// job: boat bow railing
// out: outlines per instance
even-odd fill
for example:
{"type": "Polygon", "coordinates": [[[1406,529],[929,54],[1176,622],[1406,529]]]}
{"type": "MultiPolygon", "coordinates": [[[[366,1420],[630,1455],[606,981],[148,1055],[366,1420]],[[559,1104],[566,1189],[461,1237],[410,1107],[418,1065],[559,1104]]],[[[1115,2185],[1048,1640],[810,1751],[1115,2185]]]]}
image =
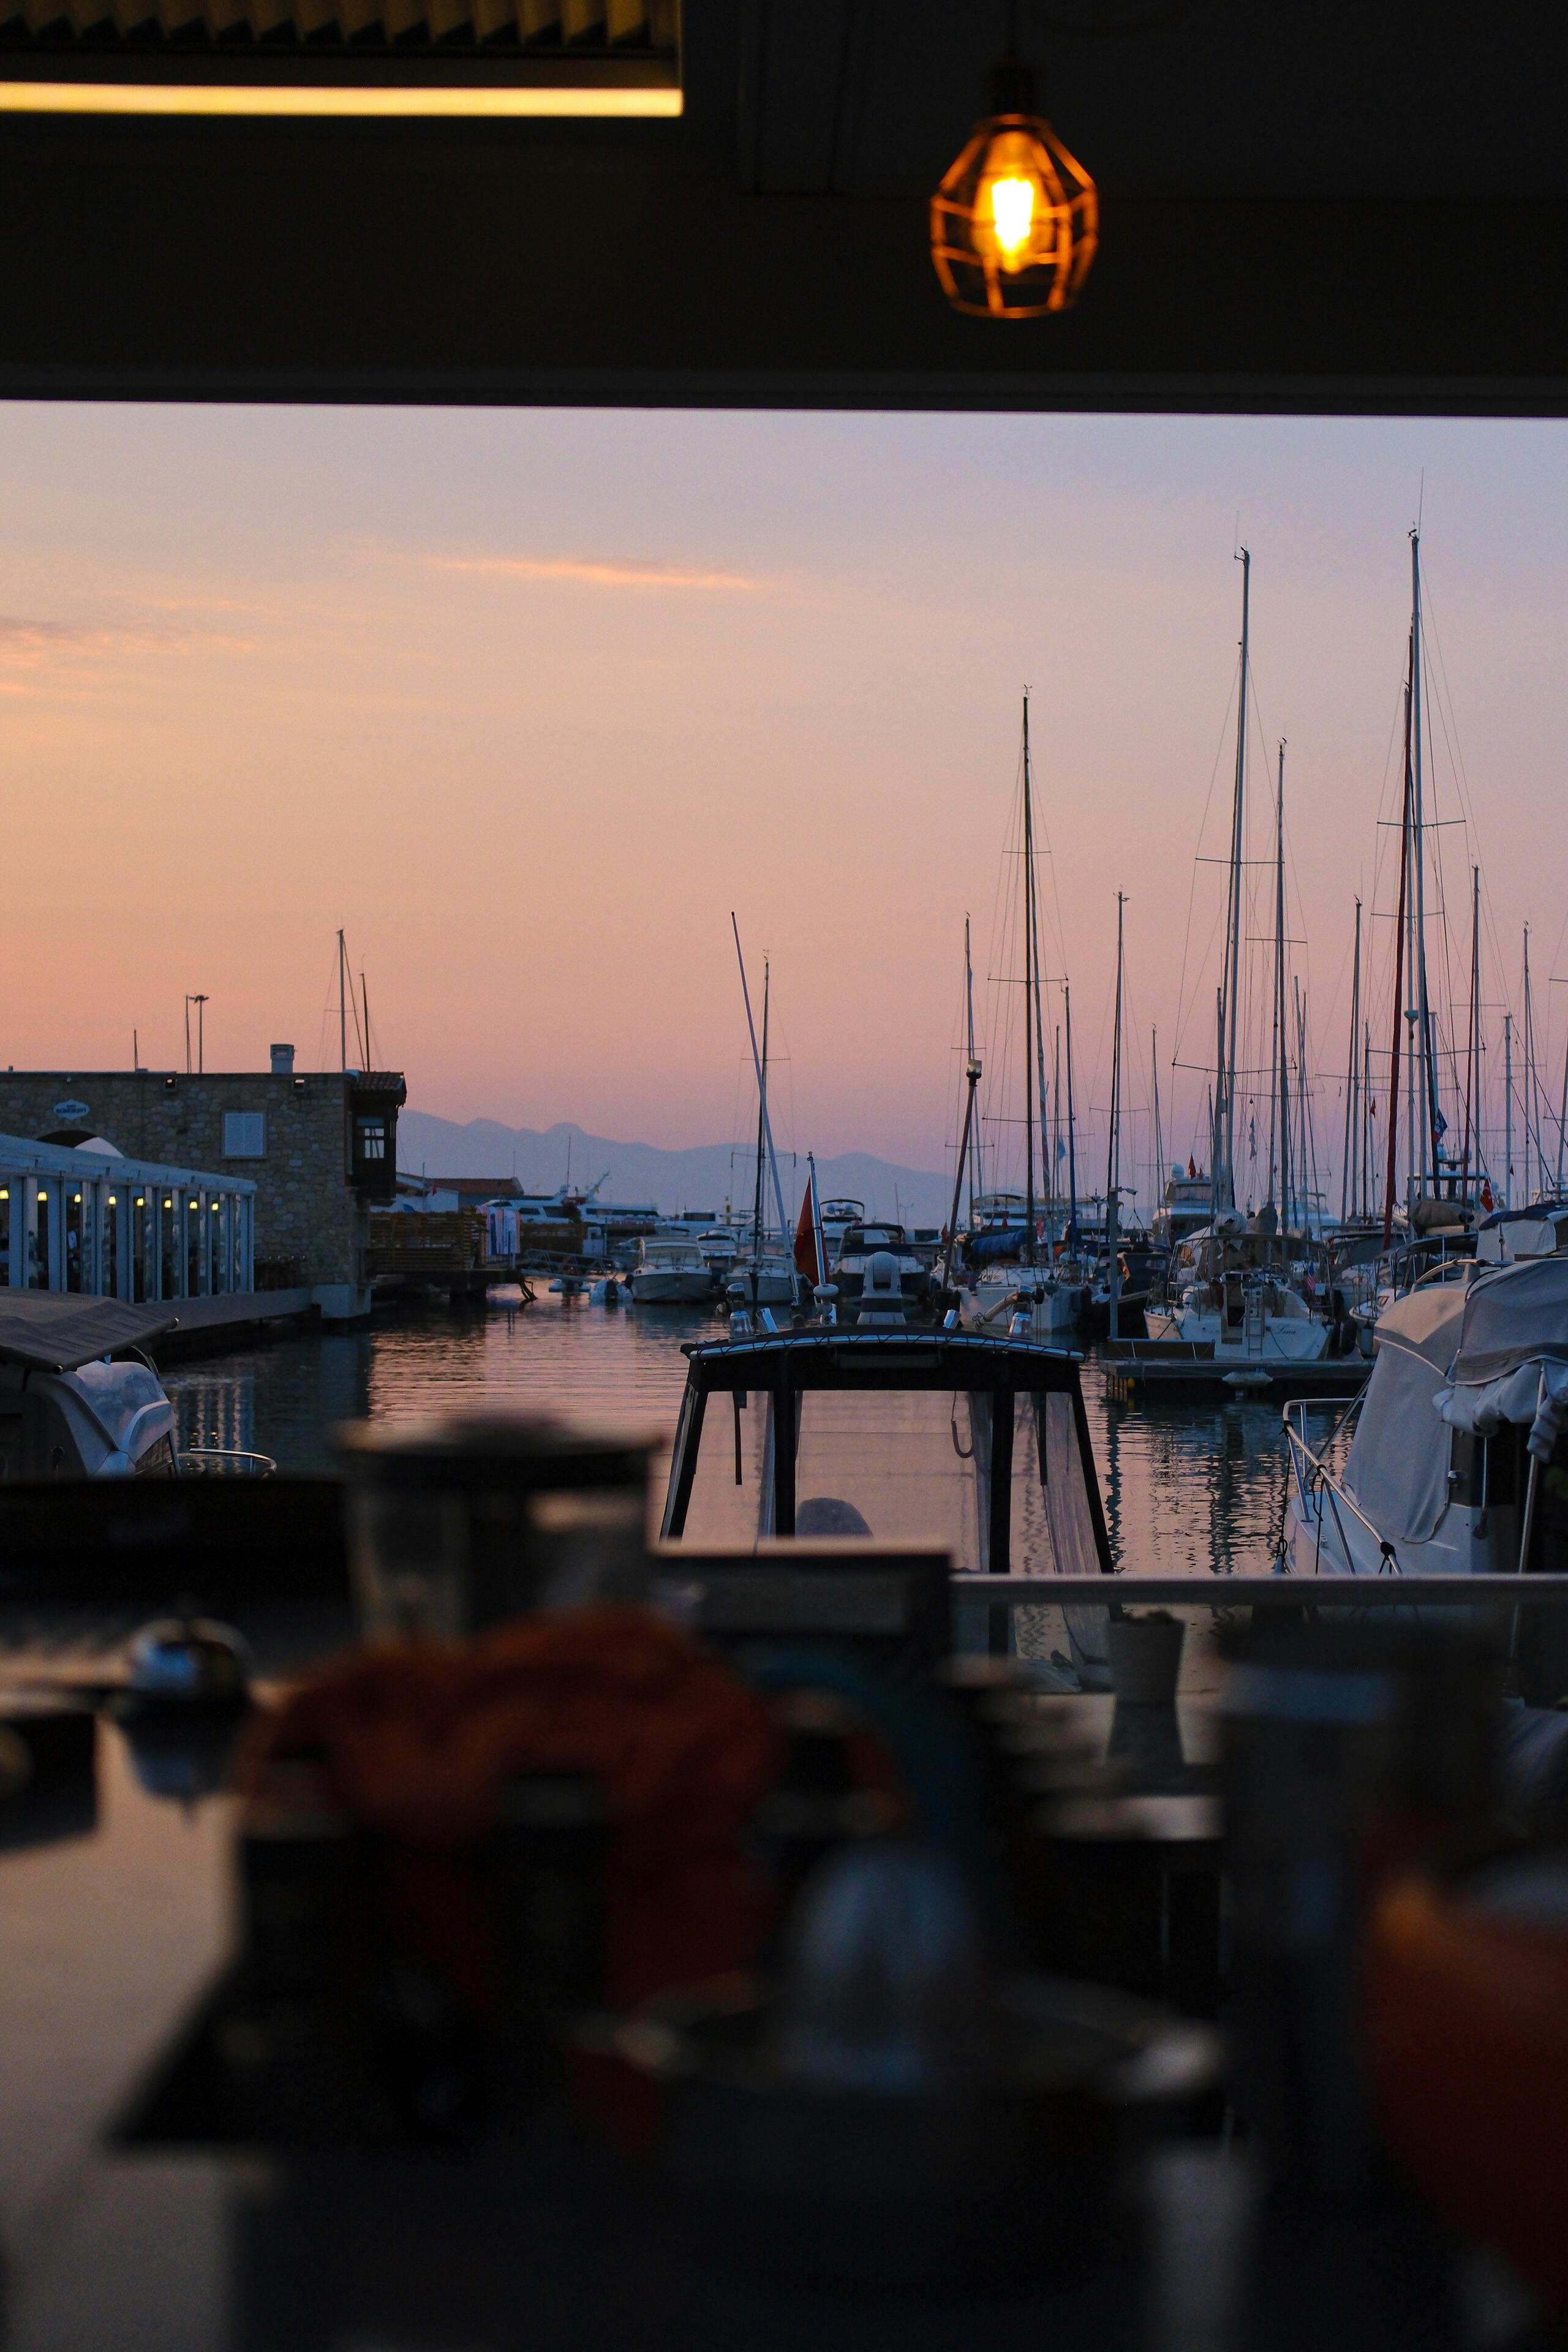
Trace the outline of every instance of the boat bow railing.
{"type": "Polygon", "coordinates": [[[270,1476],[276,1473],[278,1465],[274,1458],[254,1450],[203,1444],[180,1447],[177,1454],[181,1475],[270,1476]]]}
{"type": "Polygon", "coordinates": [[[1380,1550],[1380,1572],[1402,1573],[1393,1541],[1384,1536],[1350,1495],[1323,1455],[1352,1429],[1366,1391],[1347,1398],[1296,1399],[1284,1405],[1283,1417],[1299,1510],[1303,1525],[1313,1528],[1316,1559],[1326,1511],[1332,1519],[1334,1531],[1348,1570],[1353,1566],[1342,1513],[1350,1515],[1368,1534],[1380,1550]],[[1323,1454],[1314,1451],[1306,1435],[1306,1415],[1310,1407],[1320,1412],[1335,1411],[1339,1416],[1323,1444],[1323,1454]]]}

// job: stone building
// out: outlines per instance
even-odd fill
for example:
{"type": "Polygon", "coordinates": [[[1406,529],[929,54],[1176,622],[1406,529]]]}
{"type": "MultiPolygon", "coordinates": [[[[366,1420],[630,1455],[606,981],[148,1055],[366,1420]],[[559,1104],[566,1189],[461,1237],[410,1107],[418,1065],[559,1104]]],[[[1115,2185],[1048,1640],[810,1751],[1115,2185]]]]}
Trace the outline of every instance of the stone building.
{"type": "Polygon", "coordinates": [[[0,1132],[71,1147],[100,1139],[129,1158],[240,1175],[254,1182],[254,1257],[258,1287],[311,1286],[326,1317],[363,1311],[368,1212],[395,1198],[397,1111],[405,1099],[405,1077],[396,1072],[295,1073],[292,1046],[273,1046],[270,1071],[233,1073],[0,1071],[0,1132]]]}

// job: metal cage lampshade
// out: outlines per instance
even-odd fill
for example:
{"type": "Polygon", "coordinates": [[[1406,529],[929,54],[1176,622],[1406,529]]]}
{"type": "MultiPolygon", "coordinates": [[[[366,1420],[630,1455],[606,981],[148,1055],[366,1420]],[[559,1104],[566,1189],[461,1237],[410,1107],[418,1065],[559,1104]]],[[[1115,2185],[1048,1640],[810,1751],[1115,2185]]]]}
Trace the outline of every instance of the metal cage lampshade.
{"type": "Polygon", "coordinates": [[[1019,59],[1009,59],[996,74],[995,111],[980,122],[931,200],[931,258],[943,290],[956,308],[973,316],[1037,318],[1071,306],[1088,275],[1098,244],[1098,195],[1094,181],[1061,142],[1047,121],[1035,111],[1034,75],[1019,59]]]}

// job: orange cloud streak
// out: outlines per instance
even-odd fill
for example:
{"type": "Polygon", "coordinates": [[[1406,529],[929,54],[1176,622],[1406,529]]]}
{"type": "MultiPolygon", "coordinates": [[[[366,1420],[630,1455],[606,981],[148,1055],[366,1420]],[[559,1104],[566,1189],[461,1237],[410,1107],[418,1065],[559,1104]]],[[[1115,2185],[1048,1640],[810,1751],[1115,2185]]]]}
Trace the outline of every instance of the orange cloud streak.
{"type": "Polygon", "coordinates": [[[689,571],[650,562],[517,557],[436,557],[427,560],[437,569],[508,578],[563,579],[595,586],[753,592],[767,583],[744,575],[715,571],[689,571]]]}

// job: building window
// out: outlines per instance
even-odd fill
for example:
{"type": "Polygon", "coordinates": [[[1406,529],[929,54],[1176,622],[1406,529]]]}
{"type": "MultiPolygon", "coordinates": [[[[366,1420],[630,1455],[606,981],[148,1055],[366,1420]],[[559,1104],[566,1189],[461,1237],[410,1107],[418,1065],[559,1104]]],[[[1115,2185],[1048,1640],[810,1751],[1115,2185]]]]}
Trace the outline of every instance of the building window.
{"type": "Polygon", "coordinates": [[[259,1158],[265,1156],[265,1113],[258,1111],[226,1111],[223,1116],[223,1154],[228,1158],[259,1158]]]}
{"type": "Polygon", "coordinates": [[[384,1162],[386,1157],[386,1128],[384,1119],[380,1118],[362,1118],[357,1122],[359,1139],[359,1155],[362,1160],[384,1162]]]}

